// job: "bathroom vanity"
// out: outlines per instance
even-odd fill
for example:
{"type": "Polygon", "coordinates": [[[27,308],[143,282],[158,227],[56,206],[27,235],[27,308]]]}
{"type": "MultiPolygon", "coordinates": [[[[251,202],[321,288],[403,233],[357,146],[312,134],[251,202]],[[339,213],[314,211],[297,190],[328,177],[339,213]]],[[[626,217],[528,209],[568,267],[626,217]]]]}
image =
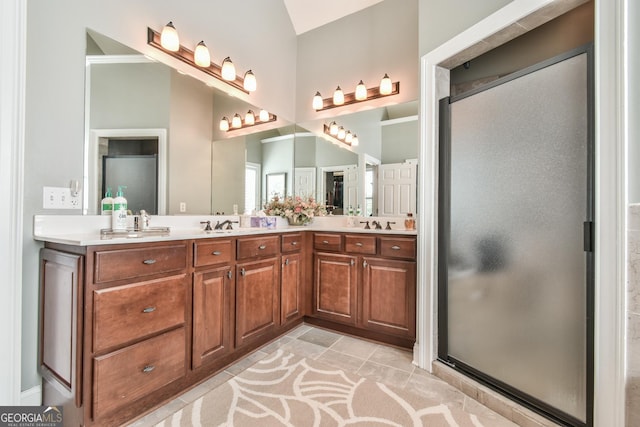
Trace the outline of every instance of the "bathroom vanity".
{"type": "Polygon", "coordinates": [[[415,340],[416,244],[415,232],[383,231],[337,228],[292,227],[274,230],[249,229],[213,234],[198,231],[150,238],[105,240],[35,237],[45,242],[41,255],[41,337],[40,365],[43,378],[43,400],[46,405],[64,405],[65,420],[74,425],[119,425],[133,419],[215,374],[236,360],[283,334],[302,321],[410,349],[415,340]]]}

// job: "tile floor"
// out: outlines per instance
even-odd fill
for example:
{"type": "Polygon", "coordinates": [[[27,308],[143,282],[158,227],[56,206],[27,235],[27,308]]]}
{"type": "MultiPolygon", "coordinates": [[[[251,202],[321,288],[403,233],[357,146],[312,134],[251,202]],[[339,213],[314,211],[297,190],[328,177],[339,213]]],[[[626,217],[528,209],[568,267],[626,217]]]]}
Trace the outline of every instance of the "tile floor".
{"type": "Polygon", "coordinates": [[[504,427],[517,425],[479,403],[444,381],[413,365],[411,352],[359,339],[307,325],[301,325],[292,331],[233,364],[221,372],[170,402],[131,424],[130,427],[152,426],[199,397],[222,384],[279,348],[282,348],[299,355],[327,363],[344,370],[389,385],[402,388],[474,414],[480,415],[491,420],[491,427],[504,427]]]}

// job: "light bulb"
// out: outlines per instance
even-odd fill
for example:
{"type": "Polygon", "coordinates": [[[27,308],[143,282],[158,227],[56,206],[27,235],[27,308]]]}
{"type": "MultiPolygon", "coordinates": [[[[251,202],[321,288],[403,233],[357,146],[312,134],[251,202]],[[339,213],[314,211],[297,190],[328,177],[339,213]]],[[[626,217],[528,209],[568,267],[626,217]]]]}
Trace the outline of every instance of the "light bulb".
{"type": "Polygon", "coordinates": [[[320,92],[316,92],[315,96],[313,97],[312,108],[315,110],[319,110],[323,108],[323,100],[321,95],[320,92]]]}
{"type": "Polygon", "coordinates": [[[353,136],[351,132],[349,131],[347,131],[345,137],[345,142],[351,144],[352,142],[353,136]]]}
{"type": "Polygon", "coordinates": [[[180,46],[179,41],[179,37],[177,31],[172,22],[167,23],[161,33],[161,39],[160,43],[163,48],[170,51],[175,52],[179,50],[180,46]]]}
{"type": "Polygon", "coordinates": [[[243,86],[246,91],[251,92],[255,91],[257,87],[257,81],[255,76],[252,72],[252,70],[248,70],[244,75],[244,79],[243,86]]]}
{"type": "Polygon", "coordinates": [[[355,99],[359,101],[366,100],[367,96],[367,90],[362,80],[360,80],[360,81],[356,87],[355,92],[355,99]]]}
{"type": "Polygon", "coordinates": [[[359,141],[357,136],[358,135],[354,134],[351,140],[351,145],[353,146],[357,146],[359,145],[359,141]]]}
{"type": "Polygon", "coordinates": [[[263,109],[261,109],[259,113],[259,120],[263,122],[265,122],[269,121],[269,114],[267,110],[263,109]]]}
{"type": "Polygon", "coordinates": [[[246,113],[245,118],[245,124],[248,125],[254,125],[255,123],[255,115],[253,111],[251,110],[250,110],[246,113]]]}
{"type": "Polygon", "coordinates": [[[343,140],[345,139],[346,133],[345,129],[341,126],[340,126],[338,130],[337,137],[338,139],[343,140]]]}
{"type": "Polygon", "coordinates": [[[379,91],[381,95],[387,95],[391,94],[392,90],[392,84],[391,80],[387,74],[385,72],[385,74],[380,83],[379,91]]]}
{"type": "Polygon", "coordinates": [[[231,127],[235,129],[241,128],[242,124],[241,118],[237,113],[232,117],[231,127]]]}
{"type": "Polygon", "coordinates": [[[333,97],[333,104],[336,105],[340,105],[344,104],[344,94],[339,85],[334,92],[333,97]]]}
{"type": "Polygon", "coordinates": [[[330,134],[333,136],[336,136],[338,133],[338,127],[335,121],[333,123],[332,121],[329,127],[330,134]]]}
{"type": "Polygon", "coordinates": [[[209,67],[211,63],[210,54],[208,49],[203,41],[202,41],[197,44],[194,53],[194,60],[195,64],[201,67],[209,67]]]}
{"type": "Polygon", "coordinates": [[[226,57],[223,61],[221,69],[221,75],[224,80],[230,81],[234,81],[236,78],[236,73],[234,64],[232,62],[229,57],[226,57]]]}
{"type": "Polygon", "coordinates": [[[225,132],[229,130],[229,122],[227,117],[223,117],[220,122],[219,127],[220,130],[225,132]]]}

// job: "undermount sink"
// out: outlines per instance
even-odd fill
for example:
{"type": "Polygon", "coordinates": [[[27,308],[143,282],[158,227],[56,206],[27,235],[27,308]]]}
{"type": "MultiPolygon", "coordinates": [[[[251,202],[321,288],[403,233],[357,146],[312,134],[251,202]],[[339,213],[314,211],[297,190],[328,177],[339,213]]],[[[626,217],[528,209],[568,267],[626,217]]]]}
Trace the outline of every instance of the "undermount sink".
{"type": "Polygon", "coordinates": [[[101,239],[126,238],[139,238],[153,236],[164,236],[169,235],[170,231],[170,227],[152,227],[141,230],[137,230],[131,229],[123,230],[101,229],[100,234],[101,239]]]}

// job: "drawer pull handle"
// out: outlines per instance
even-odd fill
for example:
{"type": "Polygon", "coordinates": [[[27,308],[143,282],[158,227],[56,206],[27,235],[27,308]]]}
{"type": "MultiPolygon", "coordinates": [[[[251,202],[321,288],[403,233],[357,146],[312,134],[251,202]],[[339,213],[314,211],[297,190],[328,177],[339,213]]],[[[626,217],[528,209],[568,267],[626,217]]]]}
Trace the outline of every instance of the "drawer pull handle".
{"type": "Polygon", "coordinates": [[[240,274],[243,276],[245,276],[246,273],[245,268],[241,268],[240,274]]]}
{"type": "Polygon", "coordinates": [[[142,262],[147,265],[151,265],[156,263],[156,260],[154,259],[147,259],[142,262]]]}
{"type": "Polygon", "coordinates": [[[326,240],[323,240],[322,243],[324,244],[328,244],[330,243],[326,240]]]}
{"type": "Polygon", "coordinates": [[[393,250],[399,250],[401,249],[400,246],[395,245],[390,248],[393,250]]]}
{"type": "Polygon", "coordinates": [[[147,307],[142,310],[143,313],[151,313],[155,311],[156,309],[156,307],[152,306],[148,307],[147,307]]]}
{"type": "Polygon", "coordinates": [[[221,255],[221,252],[219,251],[214,251],[213,250],[212,255],[217,256],[221,255]]]}
{"type": "Polygon", "coordinates": [[[298,243],[297,241],[293,241],[292,243],[291,241],[291,245],[295,246],[299,244],[298,243]]]}
{"type": "Polygon", "coordinates": [[[361,247],[364,245],[360,242],[358,242],[354,244],[357,245],[355,246],[361,247]]]}
{"type": "Polygon", "coordinates": [[[350,265],[353,266],[355,265],[355,260],[353,259],[350,260],[350,265]]]}
{"type": "Polygon", "coordinates": [[[155,366],[153,365],[146,365],[142,370],[143,373],[148,373],[152,372],[155,368],[155,366]]]}
{"type": "Polygon", "coordinates": [[[262,250],[266,249],[266,245],[261,245],[257,248],[260,250],[262,250]]]}
{"type": "Polygon", "coordinates": [[[367,268],[368,264],[366,260],[364,260],[363,263],[363,268],[367,268]]]}
{"type": "Polygon", "coordinates": [[[230,271],[228,271],[227,274],[228,279],[231,279],[232,277],[232,272],[230,271]]]}
{"type": "Polygon", "coordinates": [[[285,259],[284,265],[287,266],[289,265],[289,259],[287,259],[289,258],[285,259]]]}

